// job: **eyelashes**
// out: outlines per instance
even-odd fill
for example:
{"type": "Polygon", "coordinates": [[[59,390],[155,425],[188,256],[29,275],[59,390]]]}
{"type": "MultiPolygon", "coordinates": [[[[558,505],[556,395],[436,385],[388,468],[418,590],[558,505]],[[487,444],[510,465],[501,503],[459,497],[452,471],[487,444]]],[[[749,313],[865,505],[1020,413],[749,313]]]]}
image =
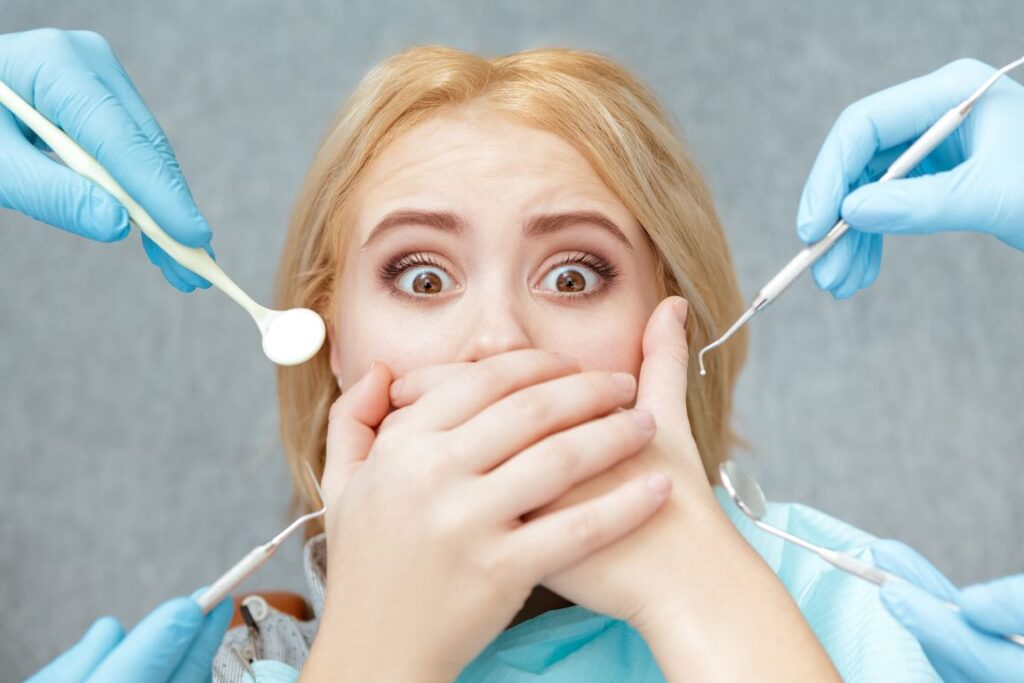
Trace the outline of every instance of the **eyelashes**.
{"type": "MultiPolygon", "coordinates": [[[[595,254],[584,252],[574,252],[552,266],[548,272],[564,266],[581,265],[591,270],[601,278],[602,282],[597,288],[582,292],[563,292],[547,290],[559,298],[581,300],[587,299],[605,293],[613,283],[619,279],[620,274],[617,268],[605,258],[595,254]]],[[[378,268],[377,277],[381,283],[388,286],[390,293],[400,297],[411,299],[429,299],[436,295],[422,295],[412,294],[396,287],[393,282],[411,268],[424,266],[434,268],[448,275],[448,271],[430,255],[422,252],[407,252],[397,255],[378,268]]]]}

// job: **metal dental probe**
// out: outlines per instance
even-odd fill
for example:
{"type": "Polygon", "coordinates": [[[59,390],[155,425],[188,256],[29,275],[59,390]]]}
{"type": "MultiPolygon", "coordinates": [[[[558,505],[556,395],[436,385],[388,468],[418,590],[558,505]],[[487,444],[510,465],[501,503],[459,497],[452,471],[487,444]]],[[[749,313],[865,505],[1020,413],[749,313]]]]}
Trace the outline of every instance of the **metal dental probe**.
{"type": "MultiPolygon", "coordinates": [[[[719,339],[704,347],[698,355],[701,376],[706,375],[704,356],[707,352],[723,344],[757,313],[775,300],[842,237],[851,226],[841,218],[821,240],[804,248],[760,290],[749,307],[719,339]]],[[[884,175],[879,179],[879,183],[902,178],[922,161],[963,122],[978,99],[996,83],[1003,75],[1024,64],[1023,57],[1005,66],[990,77],[968,98],[948,111],[895,160],[884,175]]]]}

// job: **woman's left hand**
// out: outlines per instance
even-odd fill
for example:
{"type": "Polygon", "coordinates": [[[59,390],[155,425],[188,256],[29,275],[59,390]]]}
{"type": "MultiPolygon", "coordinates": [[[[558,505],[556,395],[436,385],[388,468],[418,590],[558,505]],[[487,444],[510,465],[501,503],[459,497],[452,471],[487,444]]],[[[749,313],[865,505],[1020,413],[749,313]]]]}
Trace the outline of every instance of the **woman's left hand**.
{"type": "Polygon", "coordinates": [[[590,609],[628,622],[635,627],[645,619],[647,610],[679,574],[676,558],[685,553],[684,545],[709,547],[700,540],[693,541],[694,532],[709,534],[712,528],[709,520],[722,515],[706,476],[691,429],[686,409],[688,349],[684,328],[688,303],[680,297],[668,297],[657,306],[649,319],[642,341],[643,359],[640,371],[635,406],[651,412],[656,421],[656,434],[643,451],[571,490],[556,502],[531,513],[527,520],[596,496],[641,473],[660,471],[671,475],[673,488],[670,499],[650,520],[627,536],[546,580],[543,585],[558,594],[590,609]]]}

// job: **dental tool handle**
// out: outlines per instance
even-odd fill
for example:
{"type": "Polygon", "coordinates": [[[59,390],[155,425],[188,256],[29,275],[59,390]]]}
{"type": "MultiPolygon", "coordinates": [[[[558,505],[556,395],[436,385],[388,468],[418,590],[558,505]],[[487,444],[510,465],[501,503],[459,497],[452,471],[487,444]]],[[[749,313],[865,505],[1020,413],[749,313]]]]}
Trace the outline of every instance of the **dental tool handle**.
{"type": "Polygon", "coordinates": [[[902,580],[897,576],[881,569],[869,563],[860,560],[845,553],[837,552],[825,548],[821,548],[819,555],[829,563],[842,570],[879,586],[889,581],[902,580]]]}
{"type": "MultiPolygon", "coordinates": [[[[923,160],[962,123],[971,110],[964,102],[950,109],[919,138],[895,160],[886,172],[877,182],[881,183],[904,177],[923,160]]],[[[765,307],[783,293],[805,271],[824,255],[846,232],[851,226],[841,218],[822,239],[804,248],[760,290],[754,304],[759,309],[765,307]]]]}
{"type": "Polygon", "coordinates": [[[224,574],[196,600],[202,610],[203,614],[206,614],[222,601],[224,597],[244,581],[273,555],[278,546],[271,544],[265,544],[256,547],[224,574]]]}
{"type": "Polygon", "coordinates": [[[208,280],[244,308],[259,324],[266,310],[257,303],[235,284],[203,249],[184,246],[175,240],[159,227],[152,218],[120,185],[97,160],[4,83],[0,80],[0,103],[8,109],[52,149],[55,154],[71,169],[105,189],[123,205],[134,223],[152,240],[179,263],[208,280]]]}

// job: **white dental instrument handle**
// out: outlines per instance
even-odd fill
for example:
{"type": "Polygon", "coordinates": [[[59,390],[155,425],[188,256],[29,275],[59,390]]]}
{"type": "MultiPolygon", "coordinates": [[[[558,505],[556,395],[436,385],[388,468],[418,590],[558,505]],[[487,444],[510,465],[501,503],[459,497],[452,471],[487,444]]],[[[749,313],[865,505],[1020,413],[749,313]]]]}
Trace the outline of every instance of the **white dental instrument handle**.
{"type": "Polygon", "coordinates": [[[152,218],[120,185],[101,164],[71,138],[30,105],[7,85],[0,80],[0,103],[9,110],[50,147],[57,156],[71,169],[99,185],[111,194],[124,206],[132,220],[145,234],[179,263],[205,278],[242,306],[255,318],[263,308],[233,282],[204,250],[183,245],[172,238],[158,226],[152,218]]]}
{"type": "Polygon", "coordinates": [[[881,569],[869,563],[865,562],[845,553],[833,551],[825,548],[819,548],[818,554],[829,563],[840,569],[870,582],[876,585],[880,586],[889,581],[903,580],[896,575],[881,569]]]}
{"type": "Polygon", "coordinates": [[[273,555],[278,546],[270,544],[265,544],[256,547],[217,580],[201,595],[196,600],[202,610],[203,614],[207,614],[233,590],[244,581],[273,555]]]}
{"type": "MultiPolygon", "coordinates": [[[[841,218],[822,239],[804,248],[760,290],[751,307],[759,310],[765,307],[779,296],[842,237],[851,226],[841,218]]],[[[877,182],[883,182],[904,177],[923,160],[962,123],[970,111],[970,107],[965,102],[957,105],[949,110],[896,159],[886,172],[877,182]]]]}

